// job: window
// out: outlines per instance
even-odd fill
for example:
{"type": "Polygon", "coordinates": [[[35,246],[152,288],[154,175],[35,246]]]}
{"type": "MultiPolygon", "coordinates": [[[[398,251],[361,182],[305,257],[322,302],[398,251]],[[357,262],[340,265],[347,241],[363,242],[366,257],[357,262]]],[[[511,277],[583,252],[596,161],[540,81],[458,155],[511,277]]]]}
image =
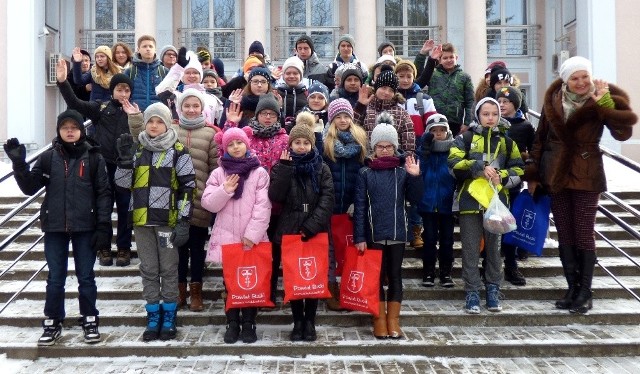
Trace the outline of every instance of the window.
{"type": "Polygon", "coordinates": [[[576,0],[562,0],[562,17],[563,25],[566,26],[576,20],[576,0]]]}
{"type": "Polygon", "coordinates": [[[94,1],[85,1],[85,5],[90,9],[92,14],[91,23],[85,30],[85,34],[82,41],[85,48],[92,50],[101,45],[111,46],[116,42],[124,42],[130,45],[134,50],[135,44],[135,0],[96,0],[94,1]]]}
{"type": "Polygon", "coordinates": [[[527,0],[487,0],[486,16],[487,22],[487,41],[488,55],[492,57],[503,56],[521,56],[532,55],[537,48],[536,44],[537,40],[537,27],[528,25],[528,11],[527,0]]]}
{"type": "Polygon", "coordinates": [[[339,34],[339,28],[336,24],[337,20],[337,1],[331,0],[284,0],[284,14],[285,18],[281,24],[286,25],[277,29],[281,31],[279,36],[283,49],[277,59],[285,59],[292,55],[295,45],[295,41],[301,36],[306,34],[311,37],[314,44],[315,52],[320,59],[328,60],[333,59],[336,49],[336,45],[339,34]]]}
{"type": "Polygon", "coordinates": [[[435,34],[437,27],[431,26],[430,22],[431,0],[380,0],[378,3],[380,9],[384,9],[384,20],[380,23],[384,26],[378,36],[378,44],[388,40],[396,46],[396,54],[407,57],[414,56],[418,53],[426,39],[437,39],[435,34]]]}
{"type": "Polygon", "coordinates": [[[237,0],[192,0],[187,3],[187,10],[185,13],[188,17],[185,23],[188,27],[183,30],[184,43],[188,49],[196,51],[197,47],[205,47],[210,51],[213,56],[223,59],[241,59],[242,55],[237,52],[241,51],[242,33],[238,28],[237,0]]]}

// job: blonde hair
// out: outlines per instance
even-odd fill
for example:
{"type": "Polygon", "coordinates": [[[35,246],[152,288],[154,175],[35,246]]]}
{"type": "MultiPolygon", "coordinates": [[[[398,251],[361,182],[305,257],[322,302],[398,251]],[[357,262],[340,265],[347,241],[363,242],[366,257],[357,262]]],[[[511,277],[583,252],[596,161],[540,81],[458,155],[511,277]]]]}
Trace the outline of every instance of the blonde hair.
{"type": "MultiPolygon", "coordinates": [[[[351,119],[349,127],[347,131],[350,132],[357,144],[361,146],[359,161],[364,162],[367,152],[367,135],[364,129],[354,123],[353,119],[351,119]]],[[[334,162],[336,161],[335,152],[334,148],[336,139],[338,138],[338,130],[334,119],[329,126],[325,138],[323,139],[324,147],[324,155],[334,162]]]]}
{"type": "Polygon", "coordinates": [[[95,64],[91,68],[91,73],[93,81],[98,84],[104,88],[109,89],[111,79],[114,75],[119,73],[122,71],[122,67],[121,67],[115,63],[107,56],[107,67],[108,68],[104,69],[95,64]]]}

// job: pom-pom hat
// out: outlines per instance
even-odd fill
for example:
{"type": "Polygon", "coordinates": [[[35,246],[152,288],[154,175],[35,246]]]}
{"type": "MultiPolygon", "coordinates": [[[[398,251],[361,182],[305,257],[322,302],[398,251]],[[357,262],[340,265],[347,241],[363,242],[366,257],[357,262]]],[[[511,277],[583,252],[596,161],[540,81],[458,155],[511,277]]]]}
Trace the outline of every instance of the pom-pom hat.
{"type": "Polygon", "coordinates": [[[371,138],[370,145],[373,150],[377,144],[384,141],[390,143],[394,146],[396,151],[399,147],[398,136],[397,130],[395,129],[393,116],[384,110],[382,113],[380,113],[376,119],[376,125],[373,130],[371,134],[371,138]]]}
{"type": "Polygon", "coordinates": [[[338,99],[331,101],[328,108],[328,120],[330,124],[336,116],[341,113],[346,113],[353,121],[354,115],[353,109],[349,101],[343,98],[338,98],[338,99]]]}

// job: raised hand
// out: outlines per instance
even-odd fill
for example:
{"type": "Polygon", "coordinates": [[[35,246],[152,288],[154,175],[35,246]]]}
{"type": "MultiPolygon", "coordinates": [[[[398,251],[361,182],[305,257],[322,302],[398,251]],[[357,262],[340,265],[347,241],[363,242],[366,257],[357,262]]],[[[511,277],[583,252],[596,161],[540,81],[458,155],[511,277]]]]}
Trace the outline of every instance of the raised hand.
{"type": "Polygon", "coordinates": [[[285,160],[289,161],[292,160],[292,159],[288,150],[286,149],[281,152],[280,160],[285,160]]]}
{"type": "Polygon", "coordinates": [[[359,102],[365,106],[369,104],[373,98],[373,96],[371,93],[370,87],[367,85],[362,85],[359,90],[358,101],[359,102]]]}
{"type": "Polygon", "coordinates": [[[280,108],[282,108],[283,104],[283,99],[280,93],[277,89],[273,89],[272,92],[274,96],[277,101],[280,108]]]}
{"type": "Polygon", "coordinates": [[[431,58],[437,60],[439,60],[442,55],[442,45],[440,44],[431,50],[430,55],[431,58]]]}
{"type": "Polygon", "coordinates": [[[61,58],[62,59],[59,59],[56,65],[56,77],[57,81],[61,83],[64,82],[67,78],[68,70],[67,65],[65,60],[61,58]]]}
{"type": "Polygon", "coordinates": [[[235,89],[237,90],[233,90],[229,96],[229,100],[234,103],[240,104],[242,99],[243,94],[243,90],[241,89],[235,89]]]}
{"type": "Polygon", "coordinates": [[[72,52],[72,61],[75,62],[82,62],[82,55],[81,50],[79,47],[75,47],[72,52]]]}
{"type": "Polygon", "coordinates": [[[227,121],[228,121],[238,124],[242,118],[242,112],[240,109],[240,105],[239,103],[231,102],[229,106],[226,111],[226,117],[227,121]]]}
{"type": "Polygon", "coordinates": [[[420,169],[419,165],[415,160],[413,156],[407,156],[405,162],[405,169],[407,173],[413,176],[418,176],[420,173],[420,169]]]}
{"type": "Polygon", "coordinates": [[[424,55],[428,53],[433,49],[435,45],[435,41],[432,39],[426,39],[420,51],[420,53],[424,55]]]}
{"type": "Polygon", "coordinates": [[[226,180],[223,184],[223,188],[225,192],[229,194],[234,193],[238,186],[239,179],[240,179],[238,175],[237,174],[233,174],[228,176],[226,180]]]}
{"type": "Polygon", "coordinates": [[[136,103],[132,103],[128,100],[124,100],[122,104],[123,111],[129,115],[141,113],[139,107],[136,103]]]}
{"type": "Polygon", "coordinates": [[[187,50],[186,47],[181,47],[179,51],[178,50],[177,62],[181,67],[185,68],[190,61],[190,57],[188,60],[186,57],[187,50]]]}
{"type": "Polygon", "coordinates": [[[605,94],[609,92],[609,87],[608,82],[604,81],[606,80],[595,79],[594,81],[595,91],[591,96],[596,101],[600,100],[605,94]]]}
{"type": "Polygon", "coordinates": [[[5,153],[10,160],[11,160],[14,165],[26,164],[26,149],[24,145],[20,143],[17,138],[11,138],[3,145],[5,153]]]}

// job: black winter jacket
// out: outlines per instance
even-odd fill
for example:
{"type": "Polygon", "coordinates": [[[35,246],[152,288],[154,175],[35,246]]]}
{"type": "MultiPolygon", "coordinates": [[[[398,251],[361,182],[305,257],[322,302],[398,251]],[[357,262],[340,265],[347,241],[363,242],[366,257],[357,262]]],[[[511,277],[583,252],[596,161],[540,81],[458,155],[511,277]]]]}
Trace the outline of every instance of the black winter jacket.
{"type": "Polygon", "coordinates": [[[358,173],[363,165],[360,161],[359,154],[354,157],[348,158],[342,158],[338,157],[335,162],[326,157],[324,159],[331,172],[334,186],[335,204],[334,203],[333,214],[339,214],[346,213],[349,206],[354,203],[354,197],[356,189],[356,181],[358,177],[358,173]]]}
{"type": "Polygon", "coordinates": [[[22,192],[27,195],[34,195],[41,187],[46,187],[46,193],[41,208],[40,219],[42,232],[81,232],[94,230],[99,222],[111,225],[112,202],[105,161],[99,154],[93,159],[99,161],[91,181],[90,152],[99,152],[99,149],[91,139],[87,139],[87,150],[78,158],[71,158],[65,153],[61,143],[56,138],[53,142],[53,149],[42,154],[31,171],[28,164],[22,170],[15,170],[15,179],[22,192]],[[42,159],[49,156],[51,152],[51,168],[49,176],[42,168],[42,159]]]}

